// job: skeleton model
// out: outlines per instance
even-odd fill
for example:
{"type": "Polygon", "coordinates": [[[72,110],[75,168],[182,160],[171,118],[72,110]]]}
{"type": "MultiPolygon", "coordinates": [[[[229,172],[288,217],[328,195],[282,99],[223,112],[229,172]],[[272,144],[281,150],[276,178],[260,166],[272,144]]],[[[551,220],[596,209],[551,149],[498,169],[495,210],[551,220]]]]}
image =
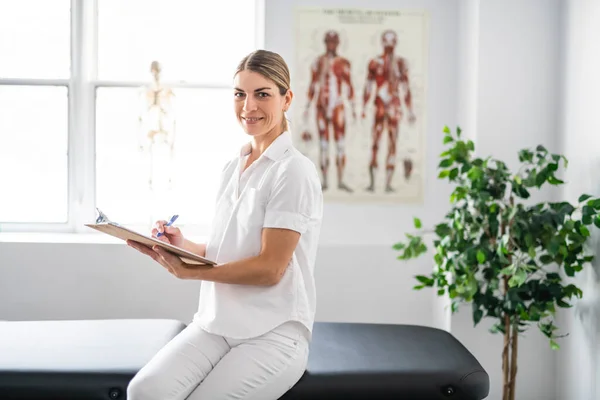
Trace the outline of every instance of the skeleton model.
{"type": "MultiPolygon", "coordinates": [[[[403,117],[402,98],[408,111],[408,123],[413,124],[416,118],[413,111],[407,64],[405,59],[394,54],[394,50],[397,43],[397,36],[394,31],[388,30],[381,35],[381,41],[383,48],[383,53],[370,60],[368,64],[368,73],[363,98],[363,108],[362,119],[366,117],[365,109],[375,87],[373,138],[371,152],[371,159],[369,167],[370,184],[366,191],[374,191],[374,171],[378,167],[377,158],[379,144],[385,124],[387,121],[388,139],[388,148],[386,160],[386,179],[385,192],[394,192],[391,183],[396,164],[396,143],[398,135],[399,124],[403,117]]],[[[412,169],[412,160],[404,159],[405,179],[409,179],[412,169]]]]}
{"type": "Polygon", "coordinates": [[[173,159],[173,153],[175,138],[175,123],[174,106],[175,96],[171,88],[163,87],[160,81],[161,66],[157,61],[153,61],[150,68],[153,78],[152,84],[142,89],[141,98],[142,109],[139,116],[140,130],[140,136],[139,149],[146,158],[149,168],[148,184],[151,190],[159,191],[171,188],[172,178],[171,174],[173,159]]]}
{"type": "Polygon", "coordinates": [[[168,195],[172,187],[172,175],[174,160],[175,128],[175,95],[171,89],[163,86],[160,81],[161,67],[157,61],[152,61],[150,69],[153,79],[151,84],[142,88],[140,93],[142,110],[139,115],[139,149],[148,173],[148,187],[150,191],[149,214],[150,223],[158,218],[164,218],[168,207],[168,195]]]}
{"type": "MultiPolygon", "coordinates": [[[[316,96],[316,116],[320,142],[320,165],[322,173],[322,187],[324,191],[328,188],[327,178],[329,163],[329,156],[330,128],[332,128],[336,145],[337,188],[348,192],[353,192],[343,181],[344,168],[346,163],[346,157],[344,145],[345,133],[345,114],[342,88],[345,84],[348,89],[348,99],[352,108],[352,113],[355,118],[354,101],[354,91],[350,77],[350,62],[336,53],[339,43],[339,34],[334,31],[329,31],[325,34],[324,41],[326,51],[315,60],[311,67],[311,79],[309,87],[308,96],[304,117],[306,122],[308,115],[308,111],[312,101],[316,96]]],[[[306,141],[311,140],[311,135],[306,131],[301,138],[306,141]]]]}

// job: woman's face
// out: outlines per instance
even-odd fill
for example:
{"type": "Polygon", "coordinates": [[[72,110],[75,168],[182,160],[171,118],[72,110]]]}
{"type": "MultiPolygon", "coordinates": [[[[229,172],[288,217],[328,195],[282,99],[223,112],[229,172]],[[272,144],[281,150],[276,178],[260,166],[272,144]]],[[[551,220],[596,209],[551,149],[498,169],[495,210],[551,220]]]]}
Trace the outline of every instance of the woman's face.
{"type": "Polygon", "coordinates": [[[238,120],[245,132],[252,136],[258,136],[271,133],[274,131],[278,134],[282,124],[283,117],[283,112],[288,110],[292,98],[292,94],[290,90],[283,96],[279,93],[279,90],[275,83],[258,73],[247,70],[244,70],[235,75],[234,82],[234,105],[236,116],[238,120]]]}

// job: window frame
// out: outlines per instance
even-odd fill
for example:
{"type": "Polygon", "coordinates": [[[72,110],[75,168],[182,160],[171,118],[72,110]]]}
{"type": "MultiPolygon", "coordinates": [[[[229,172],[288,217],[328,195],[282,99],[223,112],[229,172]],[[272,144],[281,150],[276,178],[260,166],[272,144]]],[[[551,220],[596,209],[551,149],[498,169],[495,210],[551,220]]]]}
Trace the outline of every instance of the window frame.
{"type": "MultiPolygon", "coordinates": [[[[68,218],[66,223],[58,223],[0,222],[0,232],[65,233],[90,233],[90,229],[84,226],[96,218],[96,162],[95,157],[96,117],[96,89],[103,87],[140,87],[148,83],[144,81],[109,81],[97,79],[97,68],[98,0],[71,0],[70,35],[70,45],[71,73],[69,79],[58,79],[0,78],[0,85],[49,86],[65,86],[68,92],[68,218]]],[[[255,4],[255,19],[256,23],[255,38],[256,48],[265,48],[265,0],[254,0],[255,4]]],[[[164,84],[174,88],[217,89],[229,88],[225,85],[213,85],[190,82],[173,82],[165,81],[164,84]]],[[[197,226],[188,226],[191,230],[200,234],[206,234],[206,226],[201,224],[197,226]]]]}

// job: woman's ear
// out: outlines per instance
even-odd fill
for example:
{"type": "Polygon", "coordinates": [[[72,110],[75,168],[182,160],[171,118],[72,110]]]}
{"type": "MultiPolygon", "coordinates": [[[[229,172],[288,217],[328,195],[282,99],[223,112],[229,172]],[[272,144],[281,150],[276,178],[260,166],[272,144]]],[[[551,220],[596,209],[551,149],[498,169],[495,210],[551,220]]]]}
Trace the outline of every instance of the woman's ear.
{"type": "Polygon", "coordinates": [[[284,106],[284,110],[286,111],[290,108],[292,100],[294,95],[291,89],[288,89],[285,96],[284,106]]]}

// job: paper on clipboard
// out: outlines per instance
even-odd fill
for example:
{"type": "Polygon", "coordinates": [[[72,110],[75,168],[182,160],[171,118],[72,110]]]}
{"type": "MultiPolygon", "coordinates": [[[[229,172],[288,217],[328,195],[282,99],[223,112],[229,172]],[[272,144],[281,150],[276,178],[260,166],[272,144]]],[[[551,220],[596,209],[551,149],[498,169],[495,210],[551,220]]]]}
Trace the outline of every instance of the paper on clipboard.
{"type": "Polygon", "coordinates": [[[189,264],[202,265],[215,265],[216,263],[212,261],[183,249],[160,240],[134,231],[113,222],[108,221],[94,224],[84,224],[86,226],[101,232],[123,240],[130,240],[138,242],[150,247],[157,245],[174,254],[180,257],[181,260],[189,264]]]}

